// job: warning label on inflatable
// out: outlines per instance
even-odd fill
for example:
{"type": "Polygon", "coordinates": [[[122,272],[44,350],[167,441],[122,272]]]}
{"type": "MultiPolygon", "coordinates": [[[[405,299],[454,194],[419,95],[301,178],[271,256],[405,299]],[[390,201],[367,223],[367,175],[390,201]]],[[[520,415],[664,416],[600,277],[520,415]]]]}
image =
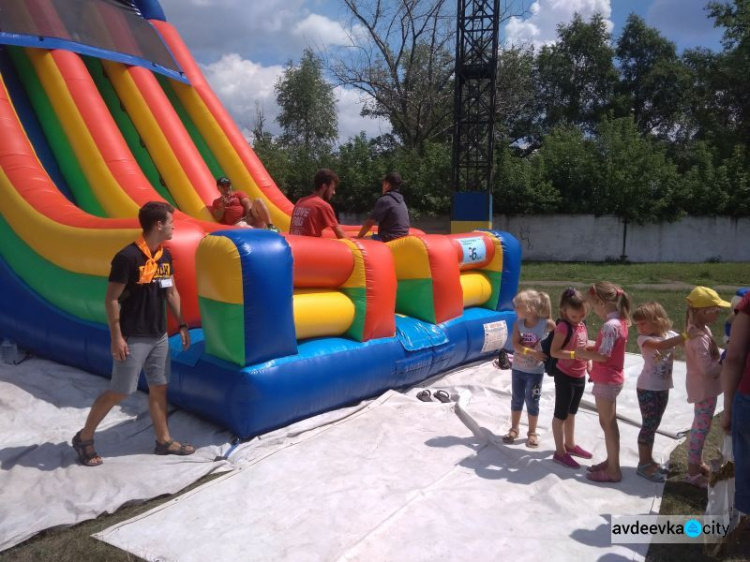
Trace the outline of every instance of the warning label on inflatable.
{"type": "Polygon", "coordinates": [[[482,353],[485,353],[502,349],[506,342],[508,333],[506,321],[498,321],[484,324],[484,341],[482,349],[482,353]]]}
{"type": "Polygon", "coordinates": [[[462,264],[476,263],[486,261],[486,250],[484,238],[480,236],[478,237],[461,238],[457,240],[461,244],[463,252],[462,264]]]}

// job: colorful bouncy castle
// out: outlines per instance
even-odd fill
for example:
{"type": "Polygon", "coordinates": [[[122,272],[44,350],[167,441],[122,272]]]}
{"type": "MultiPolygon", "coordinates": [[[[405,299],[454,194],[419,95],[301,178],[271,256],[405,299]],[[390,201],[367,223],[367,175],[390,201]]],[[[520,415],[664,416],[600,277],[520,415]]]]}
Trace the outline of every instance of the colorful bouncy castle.
{"type": "Polygon", "coordinates": [[[177,208],[175,235],[169,246],[174,257],[175,276],[193,345],[183,353],[177,336],[172,338],[171,402],[225,426],[244,438],[396,388],[406,387],[457,365],[494,354],[506,344],[514,319],[511,300],[517,291],[521,256],[518,242],[505,232],[483,231],[453,235],[430,235],[414,230],[410,236],[390,242],[300,237],[263,230],[236,229],[215,223],[208,208],[218,195],[214,178],[224,175],[252,198],[264,198],[275,225],[288,232],[292,204],[279,190],[205,80],[198,67],[156,0],[0,0],[0,334],[39,356],[109,377],[112,363],[104,302],[111,257],[138,236],[137,210],[148,200],[165,200],[177,208]]]}

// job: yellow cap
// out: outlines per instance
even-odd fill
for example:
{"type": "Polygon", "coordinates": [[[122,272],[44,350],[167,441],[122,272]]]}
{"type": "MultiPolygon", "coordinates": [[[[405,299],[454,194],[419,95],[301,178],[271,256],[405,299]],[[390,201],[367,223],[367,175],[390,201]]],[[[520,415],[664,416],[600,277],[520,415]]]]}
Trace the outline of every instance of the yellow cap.
{"type": "Polygon", "coordinates": [[[686,299],[690,307],[697,308],[703,308],[715,306],[728,308],[732,305],[729,302],[722,300],[716,291],[710,288],[702,286],[696,286],[691,292],[686,299]]]}

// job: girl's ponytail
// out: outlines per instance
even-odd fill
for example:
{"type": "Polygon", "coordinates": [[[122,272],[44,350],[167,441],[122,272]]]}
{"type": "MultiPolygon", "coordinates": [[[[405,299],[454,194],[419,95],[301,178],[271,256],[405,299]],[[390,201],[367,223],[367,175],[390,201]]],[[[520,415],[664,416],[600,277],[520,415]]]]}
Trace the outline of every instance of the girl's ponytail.
{"type": "Polygon", "coordinates": [[[625,320],[628,326],[631,325],[630,311],[631,309],[631,303],[629,295],[620,287],[610,282],[603,281],[595,284],[590,287],[588,293],[591,297],[595,297],[607,304],[614,305],[621,318],[625,320]]]}
{"type": "Polygon", "coordinates": [[[538,312],[539,316],[547,319],[551,318],[552,313],[552,309],[551,300],[548,293],[539,291],[539,308],[538,312]]]}

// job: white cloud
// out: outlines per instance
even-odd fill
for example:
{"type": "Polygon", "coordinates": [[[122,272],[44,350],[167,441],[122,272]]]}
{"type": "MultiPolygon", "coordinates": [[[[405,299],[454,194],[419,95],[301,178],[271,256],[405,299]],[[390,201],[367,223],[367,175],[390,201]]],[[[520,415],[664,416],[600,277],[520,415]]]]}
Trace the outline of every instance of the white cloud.
{"type": "Polygon", "coordinates": [[[537,48],[547,44],[554,43],[557,39],[557,25],[570,22],[574,14],[579,13],[586,21],[595,14],[600,13],[605,19],[608,31],[612,30],[615,24],[610,20],[611,14],[611,0],[538,0],[530,6],[530,16],[524,19],[516,17],[510,18],[505,28],[506,41],[513,46],[532,45],[537,48]]]}
{"type": "Polygon", "coordinates": [[[283,72],[284,67],[277,65],[265,67],[252,61],[244,59],[235,53],[225,55],[214,63],[202,65],[202,69],[211,87],[238,124],[241,129],[252,130],[256,123],[256,107],[260,108],[265,118],[265,129],[276,135],[279,129],[275,122],[278,111],[275,96],[274,85],[283,72]]]}
{"type": "MultiPolygon", "coordinates": [[[[167,19],[176,29],[202,68],[212,88],[247,136],[256,124],[256,107],[260,108],[265,119],[264,128],[275,136],[281,131],[275,120],[279,113],[274,86],[289,61],[297,62],[308,47],[318,52],[332,46],[350,45],[350,36],[363,33],[363,29],[356,25],[351,29],[336,20],[341,10],[330,1],[305,0],[161,0],[167,19]]],[[[336,87],[340,140],[345,141],[363,131],[370,137],[389,131],[390,127],[385,121],[360,117],[361,103],[359,92],[336,87]]]]}
{"type": "MultiPolygon", "coordinates": [[[[231,53],[208,65],[202,65],[202,69],[211,87],[248,138],[256,123],[256,107],[260,107],[265,119],[265,130],[277,136],[281,131],[275,120],[279,113],[274,86],[278,79],[283,73],[285,67],[277,65],[267,67],[253,61],[244,59],[236,53],[231,53]]],[[[339,137],[341,143],[363,131],[371,138],[390,131],[390,125],[386,120],[364,118],[360,116],[362,97],[358,92],[338,87],[334,91],[337,105],[339,137]]]]}
{"type": "Polygon", "coordinates": [[[298,22],[294,27],[291,34],[300,38],[310,45],[320,48],[324,48],[330,45],[346,45],[350,44],[348,33],[340,23],[318,14],[310,14],[304,19],[298,22]]]}
{"type": "Polygon", "coordinates": [[[343,142],[363,131],[369,139],[391,131],[390,123],[386,120],[381,118],[362,118],[360,114],[363,102],[362,94],[354,90],[337,87],[334,92],[337,99],[339,138],[341,142],[343,142]]]}
{"type": "Polygon", "coordinates": [[[236,0],[217,0],[210,2],[203,0],[161,0],[167,19],[178,31],[197,59],[202,62],[213,61],[230,52],[237,53],[246,58],[273,61],[297,58],[306,45],[302,43],[304,39],[288,32],[310,13],[305,9],[306,0],[268,0],[258,1],[236,0]]]}

